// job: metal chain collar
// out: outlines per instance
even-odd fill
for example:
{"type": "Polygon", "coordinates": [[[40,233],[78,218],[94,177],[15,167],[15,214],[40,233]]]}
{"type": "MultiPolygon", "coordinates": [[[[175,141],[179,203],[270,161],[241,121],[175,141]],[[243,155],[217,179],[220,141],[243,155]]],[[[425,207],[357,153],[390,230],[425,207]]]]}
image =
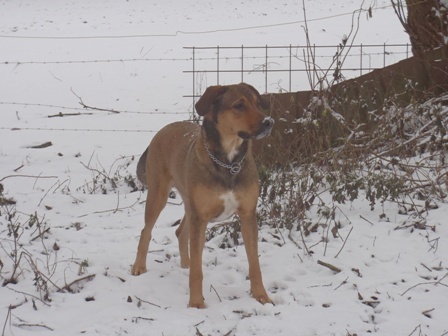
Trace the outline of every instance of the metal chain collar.
{"type": "Polygon", "coordinates": [[[222,167],[230,170],[231,175],[237,175],[240,171],[242,167],[242,164],[245,158],[245,156],[238,162],[233,162],[231,165],[224,163],[215,157],[210,150],[204,139],[203,141],[204,146],[206,150],[206,151],[211,159],[217,164],[222,167]]]}

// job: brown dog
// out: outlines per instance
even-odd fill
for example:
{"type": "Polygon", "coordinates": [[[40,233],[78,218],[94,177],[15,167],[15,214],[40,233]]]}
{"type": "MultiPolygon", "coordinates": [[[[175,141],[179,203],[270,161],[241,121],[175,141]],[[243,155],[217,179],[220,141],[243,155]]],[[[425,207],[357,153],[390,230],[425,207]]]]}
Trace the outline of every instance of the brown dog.
{"type": "Polygon", "coordinates": [[[269,135],[274,123],[270,117],[266,117],[259,109],[267,107],[261,96],[252,86],[242,83],[237,85],[208,87],[195,106],[197,113],[203,117],[203,125],[187,122],[178,122],[168,125],[158,132],[138,162],[137,173],[139,179],[148,186],[145,216],[145,225],[141,233],[136,259],[132,268],[132,275],[140,275],[146,271],[146,260],[153,227],[160,213],[165,206],[170,189],[174,187],[178,190],[184,202],[185,214],[176,233],[179,243],[181,268],[190,268],[190,294],[189,307],[205,308],[202,290],[202,254],[205,242],[206,227],[209,222],[221,221],[237,213],[241,221],[241,229],[249,264],[249,274],[252,296],[261,303],[272,303],[263,285],[258,256],[258,229],[255,212],[259,191],[259,181],[254,159],[251,153],[251,139],[258,139],[269,135]]]}

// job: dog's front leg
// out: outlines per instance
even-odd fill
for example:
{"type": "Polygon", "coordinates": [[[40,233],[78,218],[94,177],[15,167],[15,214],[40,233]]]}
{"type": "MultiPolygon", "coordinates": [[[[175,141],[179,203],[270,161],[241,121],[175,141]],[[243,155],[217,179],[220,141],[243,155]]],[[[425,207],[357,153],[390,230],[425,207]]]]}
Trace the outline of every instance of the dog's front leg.
{"type": "Polygon", "coordinates": [[[263,284],[261,272],[258,255],[258,227],[255,212],[251,212],[246,214],[240,212],[239,216],[241,221],[241,229],[246,251],[249,265],[249,275],[251,286],[251,292],[253,297],[262,304],[269,303],[273,303],[266,291],[263,284]]]}
{"type": "Polygon", "coordinates": [[[190,294],[189,307],[194,308],[205,308],[205,307],[202,289],[203,274],[202,269],[202,255],[205,243],[205,235],[207,222],[198,218],[198,216],[190,216],[188,219],[190,223],[185,223],[190,226],[190,273],[189,280],[190,294]]]}
{"type": "Polygon", "coordinates": [[[185,215],[181,221],[180,225],[176,231],[176,235],[178,239],[179,247],[180,259],[180,263],[182,268],[189,268],[190,266],[190,261],[188,249],[189,242],[190,236],[190,232],[189,234],[190,229],[187,215],[185,215]]]}

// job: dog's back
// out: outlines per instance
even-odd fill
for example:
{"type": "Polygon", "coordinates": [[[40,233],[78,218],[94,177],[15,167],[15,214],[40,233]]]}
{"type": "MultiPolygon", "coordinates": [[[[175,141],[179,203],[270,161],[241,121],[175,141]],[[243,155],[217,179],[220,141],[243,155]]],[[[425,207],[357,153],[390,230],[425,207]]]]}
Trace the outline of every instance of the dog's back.
{"type": "MultiPolygon", "coordinates": [[[[184,121],[182,122],[177,122],[167,125],[158,132],[153,139],[150,144],[142,154],[138,162],[136,172],[138,180],[144,185],[148,187],[146,174],[148,155],[148,151],[151,151],[151,155],[148,156],[150,161],[167,159],[168,154],[174,157],[174,159],[181,159],[178,157],[186,154],[187,149],[192,141],[195,139],[199,131],[199,125],[191,122],[184,121]],[[177,148],[180,149],[176,151],[172,148],[177,148]]],[[[149,163],[150,168],[155,163],[149,163]]]]}

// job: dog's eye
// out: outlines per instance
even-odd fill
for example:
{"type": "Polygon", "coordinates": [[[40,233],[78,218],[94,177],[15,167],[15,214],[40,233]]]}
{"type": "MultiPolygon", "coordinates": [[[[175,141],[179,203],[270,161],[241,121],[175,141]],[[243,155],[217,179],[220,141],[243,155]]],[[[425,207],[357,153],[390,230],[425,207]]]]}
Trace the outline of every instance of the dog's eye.
{"type": "Polygon", "coordinates": [[[234,109],[240,110],[244,108],[244,104],[241,102],[238,103],[233,106],[234,109]]]}

